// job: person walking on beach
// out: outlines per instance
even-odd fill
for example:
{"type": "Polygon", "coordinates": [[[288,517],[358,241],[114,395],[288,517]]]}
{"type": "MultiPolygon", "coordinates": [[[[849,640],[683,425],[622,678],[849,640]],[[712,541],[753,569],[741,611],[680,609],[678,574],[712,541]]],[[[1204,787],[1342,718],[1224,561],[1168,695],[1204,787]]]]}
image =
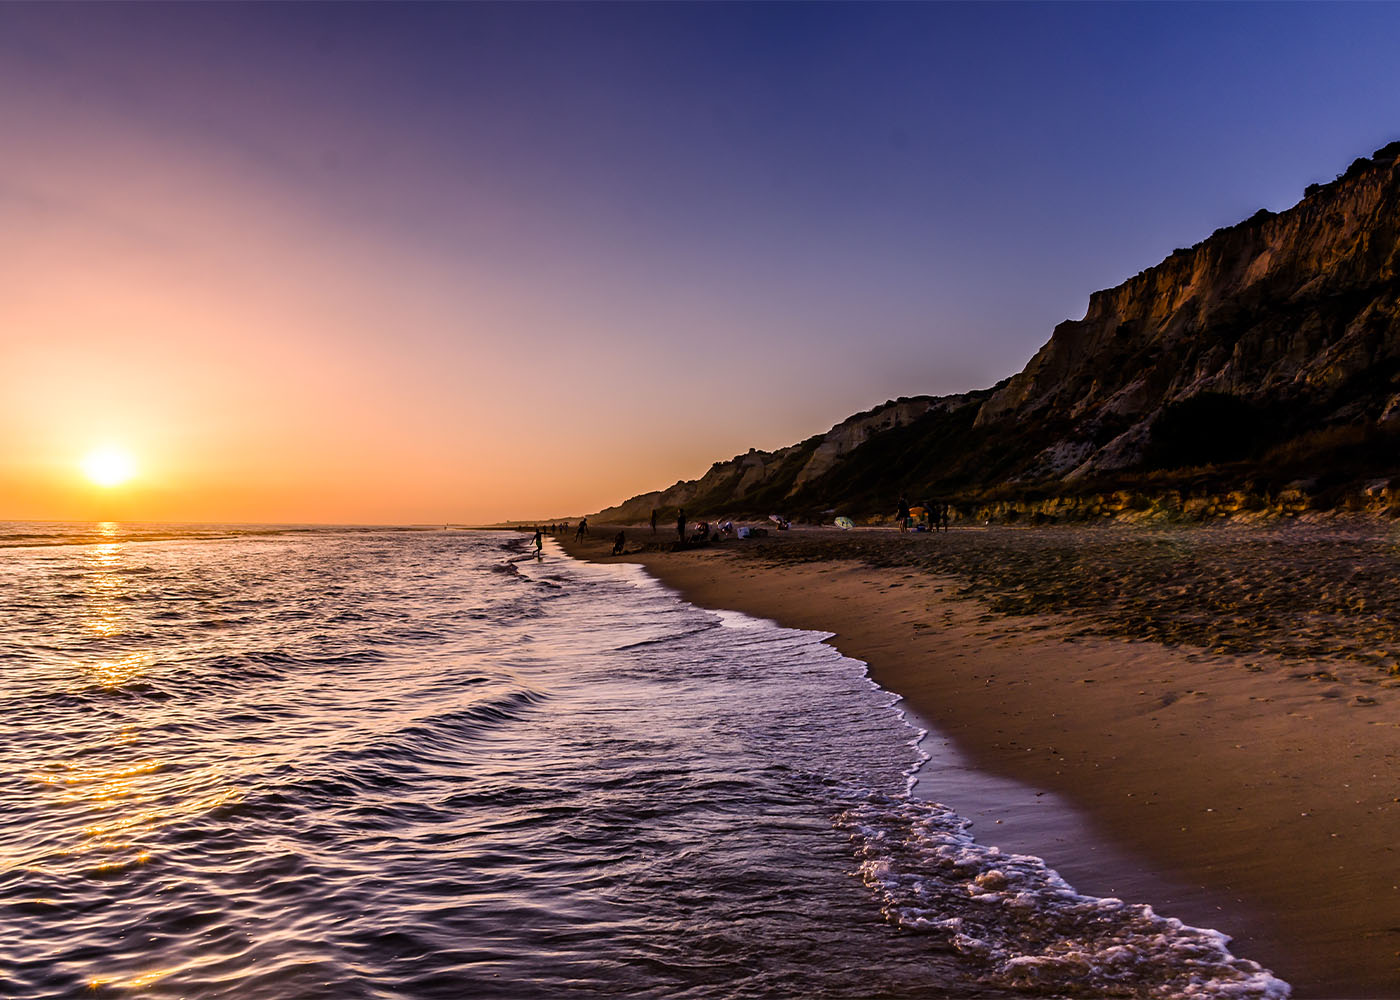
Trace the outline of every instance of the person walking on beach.
{"type": "Polygon", "coordinates": [[[622,555],[625,547],[626,539],[625,532],[620,529],[615,537],[612,555],[622,555]]]}
{"type": "Polygon", "coordinates": [[[654,508],[651,510],[650,523],[651,532],[654,536],[657,532],[658,516],[658,510],[654,508]]]}
{"type": "Polygon", "coordinates": [[[678,508],[676,524],[676,528],[679,540],[684,543],[686,539],[686,520],[684,508],[678,508]]]}
{"type": "Polygon", "coordinates": [[[949,531],[951,503],[945,501],[941,501],[939,507],[939,516],[943,532],[949,531]]]}
{"type": "Polygon", "coordinates": [[[576,532],[576,540],[580,539],[588,534],[587,518],[582,518],[579,523],[576,532]]]}
{"type": "Polygon", "coordinates": [[[899,529],[901,533],[907,533],[909,527],[910,513],[910,506],[908,501],[904,496],[900,496],[898,500],[897,518],[899,525],[899,529]]]}
{"type": "Polygon", "coordinates": [[[537,558],[542,556],[543,529],[537,526],[534,534],[533,541],[537,558]]]}

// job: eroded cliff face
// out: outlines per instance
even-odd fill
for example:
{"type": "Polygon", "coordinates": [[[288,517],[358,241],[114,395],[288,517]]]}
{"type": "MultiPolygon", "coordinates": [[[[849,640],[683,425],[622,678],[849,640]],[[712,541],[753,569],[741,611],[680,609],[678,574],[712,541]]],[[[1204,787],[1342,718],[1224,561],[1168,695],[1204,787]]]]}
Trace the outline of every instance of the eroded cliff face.
{"type": "Polygon", "coordinates": [[[1084,319],[1062,323],[1021,372],[991,389],[958,396],[900,399],[855,416],[800,444],[773,452],[753,451],[713,466],[703,477],[629,500],[600,515],[614,520],[644,520],[653,508],[685,507],[695,513],[830,512],[873,515],[892,512],[895,497],[959,497],[970,512],[1005,505],[1048,518],[1091,508],[1098,516],[1113,506],[1082,499],[1126,489],[1165,496],[1175,491],[1258,497],[1251,509],[1292,510],[1300,491],[1385,491],[1400,478],[1400,152],[1400,141],[1354,163],[1336,182],[1310,187],[1296,207],[1277,214],[1264,211],[1172,256],[1116,287],[1093,294],[1084,319]]]}
{"type": "Polygon", "coordinates": [[[840,422],[826,432],[800,444],[769,452],[755,450],[715,464],[698,480],[680,481],[669,488],[637,496],[595,515],[601,520],[634,521],[647,520],[652,509],[687,507],[700,511],[733,506],[752,511],[761,509],[764,504],[779,512],[792,497],[833,469],[841,459],[877,435],[910,424],[931,410],[963,405],[971,396],[932,397],[924,396],[890,401],[840,422]]]}
{"type": "Polygon", "coordinates": [[[1064,421],[1072,431],[1026,473],[1075,476],[1131,467],[1142,461],[1157,415],[1168,405],[1209,391],[1272,404],[1307,403],[1319,420],[1379,419],[1394,395],[1346,391],[1369,372],[1387,380],[1400,354],[1400,297],[1397,293],[1397,265],[1400,261],[1400,163],[1389,146],[1354,176],[1313,191],[1291,210],[1277,214],[1261,212],[1109,290],[1094,293],[1084,319],[1062,323],[1025,368],[981,407],[976,423],[979,427],[1015,420],[1064,421]]]}
{"type": "Polygon", "coordinates": [[[797,474],[787,496],[797,495],[806,485],[817,481],[835,468],[841,458],[862,446],[875,435],[910,424],[932,411],[949,411],[968,404],[973,399],[968,393],[941,397],[920,397],[889,402],[866,413],[856,415],[836,425],[825,434],[797,474]]]}

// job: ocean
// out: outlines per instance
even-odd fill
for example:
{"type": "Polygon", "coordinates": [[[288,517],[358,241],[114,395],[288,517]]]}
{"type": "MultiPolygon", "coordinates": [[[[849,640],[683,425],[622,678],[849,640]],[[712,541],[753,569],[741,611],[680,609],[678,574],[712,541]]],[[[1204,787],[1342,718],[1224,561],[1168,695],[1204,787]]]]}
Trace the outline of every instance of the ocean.
{"type": "Polygon", "coordinates": [[[955,801],[939,803],[939,776],[895,698],[816,634],[687,604],[634,566],[578,563],[551,546],[536,560],[524,535],[498,532],[212,526],[0,523],[0,900],[0,997],[475,998],[516,997],[1284,997],[1288,985],[1230,951],[1225,936],[1156,914],[1148,904],[1079,894],[1038,858],[975,840],[955,801]]]}

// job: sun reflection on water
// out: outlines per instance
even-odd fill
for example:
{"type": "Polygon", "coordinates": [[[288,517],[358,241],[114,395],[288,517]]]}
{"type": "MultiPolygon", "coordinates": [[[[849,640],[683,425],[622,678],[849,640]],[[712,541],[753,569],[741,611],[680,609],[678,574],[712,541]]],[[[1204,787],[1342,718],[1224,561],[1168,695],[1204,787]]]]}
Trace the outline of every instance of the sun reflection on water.
{"type": "MultiPolygon", "coordinates": [[[[124,582],[120,572],[124,559],[124,545],[117,540],[92,545],[88,551],[88,572],[86,580],[88,593],[86,625],[87,632],[103,638],[111,638],[120,635],[124,631],[121,601],[125,594],[124,582]]],[[[103,522],[96,527],[99,537],[116,538],[120,529],[115,522],[103,522]]]]}
{"type": "Polygon", "coordinates": [[[75,818],[80,825],[70,832],[66,846],[54,846],[53,857],[76,857],[103,853],[108,856],[89,871],[109,872],[147,863],[153,854],[148,839],[162,828],[242,800],[243,792],[239,787],[219,784],[220,775],[215,769],[201,768],[183,774],[154,757],[134,762],[109,766],[80,765],[70,761],[57,762],[44,772],[29,775],[32,780],[57,792],[56,801],[78,810],[75,818]]]}
{"type": "Polygon", "coordinates": [[[149,654],[133,653],[117,658],[85,662],[80,666],[84,677],[90,684],[111,690],[118,689],[143,675],[154,662],[154,657],[149,654]]]}
{"type": "MultiPolygon", "coordinates": [[[[86,632],[99,639],[117,639],[129,631],[129,615],[125,606],[129,597],[125,574],[125,545],[119,540],[92,545],[87,552],[86,601],[83,625],[86,632]]],[[[133,652],[122,655],[81,662],[80,669],[86,682],[108,689],[117,689],[140,677],[155,660],[150,653],[133,652]]],[[[116,522],[102,522],[96,528],[100,537],[117,538],[121,530],[116,522]]]]}
{"type": "MultiPolygon", "coordinates": [[[[29,774],[56,809],[66,811],[68,830],[36,856],[9,858],[9,864],[40,865],[49,870],[59,858],[73,859],[70,874],[107,877],[150,862],[161,828],[185,821],[242,798],[242,789],[225,784],[219,767],[191,767],[174,757],[164,759],[141,751],[141,727],[125,723],[107,735],[100,745],[72,746],[73,759],[51,759],[29,774]]],[[[153,648],[129,649],[142,627],[133,606],[140,604],[142,584],[131,582],[130,551],[118,522],[96,524],[93,544],[85,546],[78,565],[82,568],[81,601],[75,623],[87,641],[81,644],[72,662],[74,693],[120,692],[149,677],[158,658],[153,648]]],[[[162,708],[152,703],[140,714],[158,728],[162,708]]],[[[139,978],[123,985],[144,985],[139,978]]]]}
{"type": "Polygon", "coordinates": [[[110,800],[128,797],[134,793],[135,785],[132,779],[138,776],[157,772],[163,767],[157,760],[147,760],[125,766],[110,768],[83,768],[71,763],[64,763],[65,773],[35,775],[36,781],[55,786],[66,786],[63,798],[67,801],[90,801],[102,807],[110,800]]]}
{"type": "Polygon", "coordinates": [[[88,980],[89,990],[98,991],[105,987],[112,987],[128,990],[137,990],[146,988],[171,975],[188,967],[190,963],[155,969],[134,976],[126,977],[116,975],[96,976],[88,980]]]}

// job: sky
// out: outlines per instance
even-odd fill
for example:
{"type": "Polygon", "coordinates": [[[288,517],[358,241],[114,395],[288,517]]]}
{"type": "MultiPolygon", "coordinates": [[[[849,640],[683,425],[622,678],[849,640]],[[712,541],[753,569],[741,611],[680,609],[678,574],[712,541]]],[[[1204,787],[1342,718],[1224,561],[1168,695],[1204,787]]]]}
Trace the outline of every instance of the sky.
{"type": "Polygon", "coordinates": [[[578,515],[704,472],[714,460],[795,443],[891,397],[982,389],[1019,370],[1062,320],[1082,317],[1089,297],[1259,209],[1281,210],[1400,133],[1400,4],[1184,4],[42,4],[0,3],[0,519],[386,523],[472,523],[578,515]],[[82,458],[101,446],[126,451],[138,469],[125,485],[101,487],[83,478],[82,458]]]}

